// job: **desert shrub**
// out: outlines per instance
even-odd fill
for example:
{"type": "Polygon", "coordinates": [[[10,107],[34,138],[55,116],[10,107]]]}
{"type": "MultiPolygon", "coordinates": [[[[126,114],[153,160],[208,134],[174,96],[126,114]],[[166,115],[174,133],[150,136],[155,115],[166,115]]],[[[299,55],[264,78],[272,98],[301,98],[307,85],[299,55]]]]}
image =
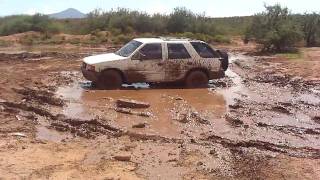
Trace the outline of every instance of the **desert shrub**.
{"type": "Polygon", "coordinates": [[[56,33],[60,32],[60,26],[52,21],[48,16],[39,14],[38,14],[31,16],[23,15],[7,16],[9,17],[0,18],[0,35],[7,35],[26,32],[29,31],[35,31],[50,34],[56,33]]]}
{"type": "Polygon", "coordinates": [[[81,44],[81,39],[79,38],[73,38],[67,41],[71,44],[78,45],[76,44],[81,44]]]}
{"type": "Polygon", "coordinates": [[[112,38],[112,42],[116,44],[124,44],[128,42],[134,38],[133,36],[129,35],[119,34],[121,35],[115,36],[116,37],[112,38]]]}
{"type": "Polygon", "coordinates": [[[35,44],[38,39],[40,39],[40,37],[36,35],[30,34],[32,35],[26,35],[22,37],[19,39],[19,43],[25,45],[29,46],[35,44]]]}
{"type": "Polygon", "coordinates": [[[231,43],[231,41],[230,37],[223,35],[217,35],[213,37],[213,41],[215,42],[222,43],[231,43]]]}
{"type": "Polygon", "coordinates": [[[302,39],[302,34],[300,30],[298,25],[294,22],[290,13],[288,9],[284,8],[279,5],[272,6],[265,6],[266,10],[265,12],[255,15],[251,26],[246,34],[248,37],[244,38],[247,39],[254,38],[257,42],[263,44],[263,51],[276,51],[278,52],[285,51],[292,48],[298,42],[302,39]]]}

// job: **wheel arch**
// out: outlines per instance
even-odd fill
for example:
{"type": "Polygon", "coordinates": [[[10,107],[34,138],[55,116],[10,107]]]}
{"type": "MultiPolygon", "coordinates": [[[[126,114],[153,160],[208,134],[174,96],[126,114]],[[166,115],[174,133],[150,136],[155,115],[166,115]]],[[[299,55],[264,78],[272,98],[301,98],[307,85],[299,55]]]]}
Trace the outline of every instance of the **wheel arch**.
{"type": "Polygon", "coordinates": [[[197,67],[199,68],[193,68],[187,71],[187,73],[185,75],[184,79],[186,79],[189,75],[190,73],[196,71],[200,71],[205,73],[208,79],[209,79],[210,75],[209,77],[209,73],[208,69],[201,67],[197,67]]]}
{"type": "Polygon", "coordinates": [[[127,79],[123,71],[117,68],[105,68],[107,69],[103,69],[101,72],[101,76],[103,73],[104,72],[112,70],[117,72],[121,75],[122,81],[126,83],[127,81],[127,79]]]}

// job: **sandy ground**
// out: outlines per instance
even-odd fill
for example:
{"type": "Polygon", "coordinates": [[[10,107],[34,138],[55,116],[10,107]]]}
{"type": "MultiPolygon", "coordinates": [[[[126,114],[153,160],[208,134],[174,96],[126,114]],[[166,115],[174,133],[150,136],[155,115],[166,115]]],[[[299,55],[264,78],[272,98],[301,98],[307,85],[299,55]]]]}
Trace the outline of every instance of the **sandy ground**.
{"type": "Polygon", "coordinates": [[[303,57],[298,60],[270,57],[257,57],[245,55],[244,49],[230,52],[232,62],[226,78],[210,82],[207,89],[183,89],[183,87],[153,86],[142,84],[127,86],[120,90],[96,90],[84,79],[79,71],[82,56],[115,50],[109,46],[97,48],[70,48],[59,51],[59,48],[46,46],[26,49],[4,48],[0,50],[0,179],[185,179],[320,179],[320,82],[318,70],[320,69],[320,48],[303,49],[303,57]],[[136,100],[150,103],[150,108],[132,110],[133,114],[120,113],[116,107],[116,101],[123,98],[136,100]]]}

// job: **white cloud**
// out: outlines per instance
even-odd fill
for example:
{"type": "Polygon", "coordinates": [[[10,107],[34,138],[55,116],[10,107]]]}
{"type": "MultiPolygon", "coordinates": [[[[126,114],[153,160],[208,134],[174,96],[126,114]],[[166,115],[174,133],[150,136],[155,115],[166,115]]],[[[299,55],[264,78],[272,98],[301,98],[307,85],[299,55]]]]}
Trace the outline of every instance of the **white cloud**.
{"type": "Polygon", "coordinates": [[[46,14],[51,14],[57,12],[52,9],[53,8],[48,7],[44,7],[40,9],[31,8],[24,12],[24,14],[33,15],[37,13],[46,14]]]}

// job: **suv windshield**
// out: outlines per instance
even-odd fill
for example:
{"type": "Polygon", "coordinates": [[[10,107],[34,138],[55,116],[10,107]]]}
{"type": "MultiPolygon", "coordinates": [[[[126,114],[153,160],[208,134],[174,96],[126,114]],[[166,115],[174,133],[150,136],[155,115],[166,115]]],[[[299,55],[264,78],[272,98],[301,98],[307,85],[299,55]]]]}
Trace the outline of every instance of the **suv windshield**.
{"type": "Polygon", "coordinates": [[[132,40],[116,52],[114,53],[120,56],[127,57],[131,55],[142,43],[138,41],[132,40]]]}

